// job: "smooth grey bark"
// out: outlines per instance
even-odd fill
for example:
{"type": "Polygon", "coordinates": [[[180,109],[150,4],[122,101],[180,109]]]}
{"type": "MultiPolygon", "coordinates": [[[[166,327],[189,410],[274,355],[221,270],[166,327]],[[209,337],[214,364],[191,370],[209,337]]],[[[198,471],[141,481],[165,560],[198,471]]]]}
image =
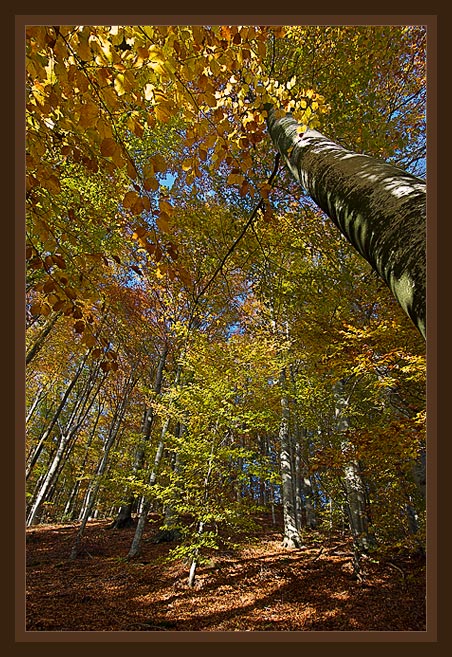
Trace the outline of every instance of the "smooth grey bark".
{"type": "Polygon", "coordinates": [[[290,433],[290,409],[287,394],[285,390],[286,384],[286,373],[284,368],[280,375],[280,381],[282,388],[281,404],[282,410],[282,414],[279,432],[280,444],[280,456],[281,484],[284,526],[283,546],[291,549],[301,547],[300,537],[298,532],[296,518],[294,492],[294,479],[290,433]]]}
{"type": "MultiPolygon", "coordinates": [[[[204,480],[204,503],[207,511],[209,503],[209,483],[213,468],[213,459],[215,451],[215,440],[213,440],[210,453],[207,471],[204,480]]],[[[196,546],[191,561],[188,579],[188,586],[192,588],[195,582],[196,572],[199,561],[199,550],[196,546]]],[[[200,537],[204,530],[204,520],[199,520],[197,533],[200,537]]]]}
{"type": "Polygon", "coordinates": [[[27,519],[27,527],[28,527],[37,523],[42,503],[43,503],[45,499],[55,474],[60,464],[63,455],[70,438],[70,434],[68,435],[62,435],[57,448],[56,452],[44,479],[36,495],[27,519]]]}
{"type": "MultiPolygon", "coordinates": [[[[314,529],[317,525],[313,500],[313,493],[308,464],[309,459],[308,432],[303,426],[303,422],[296,409],[294,415],[295,424],[294,457],[295,487],[294,485],[297,527],[300,531],[304,524],[308,529],[314,529]]],[[[297,388],[296,372],[293,365],[290,365],[290,372],[291,383],[295,392],[297,388]]]]}
{"type": "Polygon", "coordinates": [[[424,181],[397,167],[372,157],[347,150],[316,131],[309,129],[301,136],[297,130],[299,124],[289,113],[279,119],[272,106],[266,104],[268,129],[272,140],[292,175],[314,201],[330,218],[352,245],[367,261],[387,284],[402,308],[425,338],[426,332],[426,186],[424,181]]]}
{"type": "MultiPolygon", "coordinates": [[[[350,457],[346,462],[344,468],[344,485],[346,493],[349,519],[354,544],[358,559],[360,554],[367,551],[375,543],[369,533],[369,527],[367,510],[365,489],[360,470],[359,464],[356,459],[350,457]]],[[[334,392],[336,400],[336,407],[335,411],[336,421],[336,428],[339,434],[345,435],[350,425],[347,413],[348,400],[345,391],[345,385],[343,380],[336,382],[334,388],[334,392]]],[[[347,438],[341,439],[341,448],[345,453],[349,446],[347,438]]]]}
{"type": "MultiPolygon", "coordinates": [[[[63,515],[64,519],[69,517],[72,521],[77,517],[76,510],[76,505],[81,482],[80,476],[76,480],[69,495],[64,510],[63,515]]],[[[81,476],[84,474],[89,452],[97,427],[99,421],[104,409],[101,404],[98,409],[94,425],[88,436],[85,448],[85,451],[82,463],[79,470],[81,476]]]]}
{"type": "MultiPolygon", "coordinates": [[[[134,558],[139,554],[145,525],[152,501],[151,496],[147,495],[144,498],[140,514],[132,543],[128,555],[128,559],[134,558]]],[[[149,476],[148,485],[153,486],[156,480],[159,467],[164,453],[165,437],[169,427],[170,422],[170,418],[168,418],[163,425],[160,439],[155,456],[153,468],[149,476]]]]}
{"type": "Polygon", "coordinates": [[[26,419],[25,421],[27,426],[30,421],[36,409],[42,400],[47,396],[48,392],[46,389],[49,386],[45,386],[40,388],[37,393],[33,401],[27,411],[26,419]]]}

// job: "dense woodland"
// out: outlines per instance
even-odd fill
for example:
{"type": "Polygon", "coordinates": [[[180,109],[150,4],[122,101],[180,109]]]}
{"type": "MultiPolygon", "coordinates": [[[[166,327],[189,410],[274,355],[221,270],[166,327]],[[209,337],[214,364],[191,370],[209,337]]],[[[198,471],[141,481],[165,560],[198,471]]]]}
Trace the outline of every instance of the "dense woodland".
{"type": "MultiPolygon", "coordinates": [[[[348,541],[351,579],[365,586],[367,569],[385,554],[423,555],[425,544],[425,341],[383,280],[310,197],[280,159],[268,129],[268,106],[297,120],[300,135],[313,128],[353,152],[374,156],[425,179],[426,31],[423,26],[100,26],[29,26],[26,30],[26,286],[26,511],[30,551],[47,526],[72,528],[60,540],[56,558],[82,570],[93,555],[89,529],[102,525],[104,540],[118,546],[116,567],[130,571],[146,551],[149,568],[179,567],[188,588],[194,590],[212,559],[244,546],[258,545],[263,529],[281,545],[280,565],[315,546],[314,559],[328,540],[348,541]],[[147,536],[152,527],[153,545],[165,547],[154,563],[147,536]]],[[[421,618],[396,629],[423,629],[421,618]]],[[[392,561],[394,578],[406,570],[392,561]]]]}

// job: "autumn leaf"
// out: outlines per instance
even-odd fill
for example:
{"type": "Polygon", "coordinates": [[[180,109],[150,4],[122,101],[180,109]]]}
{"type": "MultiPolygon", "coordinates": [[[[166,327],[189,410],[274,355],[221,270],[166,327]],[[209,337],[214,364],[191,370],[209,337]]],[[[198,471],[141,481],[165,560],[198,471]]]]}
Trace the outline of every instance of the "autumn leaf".
{"type": "Polygon", "coordinates": [[[59,179],[54,175],[52,175],[42,181],[43,186],[49,191],[53,194],[59,194],[61,191],[61,187],[59,179]]]}
{"type": "Polygon", "coordinates": [[[166,212],[160,212],[159,216],[156,221],[156,223],[158,227],[162,232],[169,233],[170,231],[169,218],[166,212]]]}
{"type": "Polygon", "coordinates": [[[103,139],[100,145],[100,150],[103,156],[107,157],[111,157],[115,152],[117,148],[117,144],[113,138],[106,138],[104,139],[103,139]]]}
{"type": "Polygon", "coordinates": [[[79,334],[82,334],[85,328],[85,323],[82,321],[77,321],[76,323],[75,321],[74,328],[75,332],[79,334]]]}

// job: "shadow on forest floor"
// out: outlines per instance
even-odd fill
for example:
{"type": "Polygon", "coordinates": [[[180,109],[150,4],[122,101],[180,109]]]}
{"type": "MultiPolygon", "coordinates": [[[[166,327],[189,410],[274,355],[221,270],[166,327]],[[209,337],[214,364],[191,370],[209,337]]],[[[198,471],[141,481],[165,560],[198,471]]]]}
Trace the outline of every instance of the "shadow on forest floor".
{"type": "MultiPolygon", "coordinates": [[[[425,631],[425,564],[422,559],[408,555],[364,561],[365,584],[358,583],[352,573],[350,544],[340,537],[330,541],[325,536],[322,551],[318,533],[313,533],[312,545],[307,544],[304,550],[287,550],[281,547],[281,535],[270,525],[267,531],[261,532],[258,540],[239,550],[215,553],[206,567],[200,567],[194,589],[187,586],[187,567],[180,562],[165,564],[164,560],[172,546],[144,541],[140,558],[129,562],[125,560],[135,529],[108,529],[109,521],[93,521],[87,525],[81,555],[74,562],[68,559],[77,529],[76,525],[44,525],[27,530],[27,631],[425,631]]],[[[149,538],[158,530],[159,520],[151,517],[144,538],[149,538]]]]}

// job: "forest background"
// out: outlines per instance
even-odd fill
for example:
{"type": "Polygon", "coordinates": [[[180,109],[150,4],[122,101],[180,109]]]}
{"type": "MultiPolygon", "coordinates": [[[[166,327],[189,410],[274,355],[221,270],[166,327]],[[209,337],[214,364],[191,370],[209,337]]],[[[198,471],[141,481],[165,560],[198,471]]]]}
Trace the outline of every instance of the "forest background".
{"type": "Polygon", "coordinates": [[[192,586],[197,567],[240,532],[245,537],[258,513],[282,511],[283,545],[300,549],[308,532],[348,528],[354,541],[356,575],[360,577],[360,556],[382,544],[423,549],[425,521],[425,345],[384,285],[282,167],[275,167],[276,152],[266,131],[265,102],[293,113],[302,131],[314,127],[353,150],[378,156],[424,178],[425,174],[425,29],[420,26],[347,27],[151,26],[30,27],[27,31],[27,204],[27,522],[79,522],[70,558],[79,556],[87,523],[90,518],[113,518],[115,528],[137,523],[128,558],[137,556],[149,512],[162,513],[162,532],[177,542],[170,556],[186,560],[192,586]]]}

